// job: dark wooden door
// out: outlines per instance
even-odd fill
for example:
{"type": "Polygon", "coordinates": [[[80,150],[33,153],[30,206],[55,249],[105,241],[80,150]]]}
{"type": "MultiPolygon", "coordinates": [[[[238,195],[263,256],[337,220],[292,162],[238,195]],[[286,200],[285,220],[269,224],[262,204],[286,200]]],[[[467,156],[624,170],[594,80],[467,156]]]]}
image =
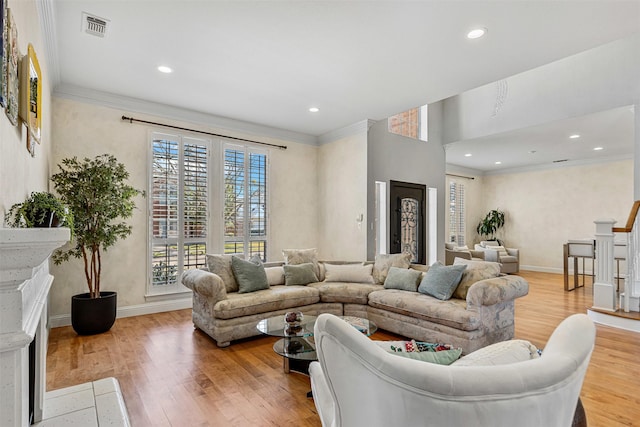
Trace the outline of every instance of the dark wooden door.
{"type": "Polygon", "coordinates": [[[426,218],[426,186],[422,185],[395,181],[390,182],[390,253],[400,253],[407,252],[412,254],[412,262],[424,264],[425,260],[426,218]]]}

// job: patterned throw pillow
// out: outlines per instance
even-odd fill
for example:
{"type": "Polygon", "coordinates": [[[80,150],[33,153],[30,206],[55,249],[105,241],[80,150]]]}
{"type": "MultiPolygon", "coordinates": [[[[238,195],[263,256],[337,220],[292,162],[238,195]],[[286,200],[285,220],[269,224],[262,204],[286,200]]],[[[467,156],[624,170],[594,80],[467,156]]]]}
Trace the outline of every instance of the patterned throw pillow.
{"type": "Polygon", "coordinates": [[[282,251],[285,263],[289,265],[296,265],[308,263],[313,263],[314,271],[317,277],[320,277],[320,271],[318,263],[317,255],[317,251],[314,247],[310,249],[286,249],[282,251]]]}
{"type": "Polygon", "coordinates": [[[379,347],[388,352],[400,356],[417,360],[444,365],[448,365],[459,359],[462,352],[462,348],[456,348],[447,344],[442,344],[422,342],[412,341],[374,341],[379,347]]]}
{"type": "Polygon", "coordinates": [[[463,274],[459,284],[453,293],[453,297],[466,300],[468,290],[475,282],[500,276],[500,264],[495,262],[479,261],[466,260],[461,258],[456,257],[454,261],[454,265],[465,265],[466,269],[463,274]]]}
{"type": "Polygon", "coordinates": [[[495,343],[464,356],[452,364],[456,366],[484,366],[510,364],[540,358],[540,352],[536,346],[525,340],[510,340],[496,343],[495,343]]]}
{"type": "Polygon", "coordinates": [[[411,255],[408,253],[403,253],[401,254],[380,254],[376,256],[372,274],[375,283],[381,285],[384,283],[390,267],[405,268],[409,268],[411,259],[411,255]]]}
{"type": "MultiPolygon", "coordinates": [[[[238,292],[238,285],[234,276],[231,264],[232,255],[226,254],[222,255],[214,254],[206,254],[206,264],[209,271],[219,276],[222,280],[225,286],[226,292],[238,292]]],[[[242,258],[241,254],[234,255],[242,258]]]]}

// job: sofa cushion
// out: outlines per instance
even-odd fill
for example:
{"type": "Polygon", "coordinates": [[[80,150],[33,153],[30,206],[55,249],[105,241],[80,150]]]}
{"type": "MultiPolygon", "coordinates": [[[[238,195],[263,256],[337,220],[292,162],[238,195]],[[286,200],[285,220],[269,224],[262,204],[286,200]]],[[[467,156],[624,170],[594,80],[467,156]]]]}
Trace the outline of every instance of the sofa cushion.
{"type": "Polygon", "coordinates": [[[464,265],[455,265],[445,266],[436,261],[425,274],[420,283],[418,289],[419,293],[430,295],[441,300],[446,300],[450,299],[453,293],[459,284],[466,266],[464,265]]]}
{"type": "Polygon", "coordinates": [[[479,329],[482,323],[479,311],[466,311],[466,300],[454,299],[443,301],[425,294],[393,289],[383,289],[385,290],[374,291],[369,294],[369,305],[386,311],[393,312],[418,319],[424,319],[433,323],[445,325],[464,331],[473,331],[479,329]]]}
{"type": "Polygon", "coordinates": [[[227,294],[227,299],[217,302],[214,307],[213,314],[215,318],[224,319],[231,319],[239,317],[270,312],[280,310],[299,307],[316,303],[319,301],[319,291],[313,288],[304,286],[291,286],[277,285],[267,289],[245,294],[233,293],[227,294]]]}
{"type": "Polygon", "coordinates": [[[347,282],[325,282],[309,284],[308,287],[312,287],[318,290],[320,294],[320,302],[330,302],[349,303],[366,305],[368,302],[368,296],[371,292],[383,289],[382,285],[347,282]]]}
{"type": "Polygon", "coordinates": [[[493,262],[467,260],[460,258],[456,258],[454,261],[454,265],[465,265],[466,267],[459,284],[452,295],[456,298],[465,299],[469,288],[475,283],[481,280],[498,277],[500,273],[500,264],[493,262]]]}
{"type": "Polygon", "coordinates": [[[278,285],[282,285],[285,283],[284,266],[274,266],[272,267],[265,267],[265,272],[267,276],[267,281],[270,286],[278,285]]]}
{"type": "Polygon", "coordinates": [[[400,254],[380,254],[376,256],[372,274],[374,279],[374,283],[382,285],[385,280],[390,267],[409,268],[411,259],[411,255],[408,253],[402,253],[400,254]]]}
{"type": "Polygon", "coordinates": [[[232,270],[231,261],[232,255],[226,254],[222,255],[216,254],[206,254],[206,261],[207,269],[221,278],[225,286],[226,292],[238,292],[238,285],[232,270]]]}
{"type": "Polygon", "coordinates": [[[343,282],[366,283],[373,284],[372,269],[373,271],[373,264],[339,264],[324,263],[325,275],[325,282],[343,282]]]}
{"type": "Polygon", "coordinates": [[[312,263],[314,267],[314,271],[317,277],[320,277],[320,273],[319,264],[317,258],[317,251],[314,247],[309,249],[286,249],[282,251],[285,263],[289,265],[296,265],[308,263],[312,263]]]}
{"type": "Polygon", "coordinates": [[[232,256],[232,269],[238,285],[238,293],[247,293],[269,288],[269,286],[263,264],[259,258],[254,258],[250,261],[246,261],[236,256],[232,256]]]}
{"type": "Polygon", "coordinates": [[[318,282],[318,278],[315,272],[315,266],[311,263],[303,263],[305,264],[293,265],[285,265],[284,268],[285,281],[285,285],[289,286],[296,285],[306,285],[310,283],[318,282]]]}
{"type": "Polygon", "coordinates": [[[412,269],[403,269],[391,266],[384,282],[384,289],[398,289],[416,292],[417,291],[419,282],[422,276],[422,272],[412,269]]]}

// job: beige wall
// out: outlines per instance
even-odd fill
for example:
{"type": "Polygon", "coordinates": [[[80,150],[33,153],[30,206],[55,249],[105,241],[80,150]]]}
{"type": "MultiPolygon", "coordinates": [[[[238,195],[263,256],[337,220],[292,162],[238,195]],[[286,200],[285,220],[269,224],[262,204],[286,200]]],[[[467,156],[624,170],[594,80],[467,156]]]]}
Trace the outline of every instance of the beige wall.
{"type": "Polygon", "coordinates": [[[0,218],[4,218],[5,212],[15,203],[22,202],[33,191],[47,191],[49,184],[49,159],[51,147],[51,86],[49,80],[45,49],[43,44],[34,1],[25,0],[10,2],[11,11],[18,29],[18,43],[20,52],[23,56],[27,51],[28,43],[32,44],[38,58],[42,74],[43,89],[42,110],[42,131],[41,144],[36,146],[36,156],[32,158],[26,148],[27,128],[19,121],[19,126],[13,126],[2,109],[0,113],[0,218]]]}
{"type": "MultiPolygon", "coordinates": [[[[65,157],[91,157],[105,153],[113,154],[126,166],[131,175],[130,183],[137,188],[147,190],[148,180],[148,140],[150,131],[169,132],[164,128],[155,128],[121,121],[121,115],[133,115],[122,110],[78,102],[66,99],[55,98],[53,103],[54,117],[52,164],[56,165],[65,157]]],[[[281,249],[293,247],[311,247],[317,243],[317,147],[285,141],[265,141],[288,146],[288,150],[269,149],[270,209],[270,237],[267,256],[268,260],[282,260],[281,249]]],[[[147,221],[147,200],[140,197],[137,201],[137,209],[130,221],[133,227],[133,234],[128,238],[119,242],[103,255],[102,290],[118,291],[119,307],[145,304],[148,232],[147,221]]],[[[86,291],[82,260],[75,260],[52,268],[56,279],[52,289],[50,313],[55,317],[70,313],[70,296],[86,291]]],[[[169,120],[136,113],[134,117],[190,128],[190,123],[169,120]]],[[[213,228],[210,248],[219,250],[213,239],[221,234],[213,228]]],[[[216,133],[224,133],[220,129],[197,127],[203,130],[216,133]]],[[[214,139],[214,151],[220,152],[220,139],[214,139]]],[[[222,228],[221,222],[212,221],[213,227],[222,228]]],[[[246,135],[231,134],[251,138],[246,135]]],[[[54,166],[52,172],[59,170],[54,166]]]]}
{"type": "Polygon", "coordinates": [[[318,242],[319,258],[326,260],[366,260],[367,242],[367,180],[367,133],[358,134],[319,146],[318,157],[319,214],[318,223],[318,242]],[[359,223],[355,220],[361,215],[362,219],[359,223]]]}
{"type": "Polygon", "coordinates": [[[602,218],[614,218],[621,224],[625,223],[633,202],[633,160],[611,162],[512,174],[486,176],[482,178],[481,217],[467,216],[469,226],[476,224],[483,215],[491,209],[498,208],[506,212],[506,223],[502,235],[508,247],[515,247],[521,250],[521,267],[526,268],[563,272],[562,245],[569,239],[593,238],[595,231],[594,220],[602,218]]]}

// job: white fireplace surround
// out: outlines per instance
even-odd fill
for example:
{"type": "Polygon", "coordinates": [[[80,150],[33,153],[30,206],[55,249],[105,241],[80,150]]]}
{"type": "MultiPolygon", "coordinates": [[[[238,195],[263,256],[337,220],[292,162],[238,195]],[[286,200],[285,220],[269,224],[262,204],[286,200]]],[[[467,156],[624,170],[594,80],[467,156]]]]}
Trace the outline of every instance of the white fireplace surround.
{"type": "Polygon", "coordinates": [[[36,337],[36,351],[34,405],[34,421],[41,421],[46,384],[47,314],[47,299],[54,278],[49,273],[49,258],[52,252],[70,239],[70,230],[66,228],[46,228],[26,229],[0,228],[0,426],[29,426],[29,345],[36,337]]]}

